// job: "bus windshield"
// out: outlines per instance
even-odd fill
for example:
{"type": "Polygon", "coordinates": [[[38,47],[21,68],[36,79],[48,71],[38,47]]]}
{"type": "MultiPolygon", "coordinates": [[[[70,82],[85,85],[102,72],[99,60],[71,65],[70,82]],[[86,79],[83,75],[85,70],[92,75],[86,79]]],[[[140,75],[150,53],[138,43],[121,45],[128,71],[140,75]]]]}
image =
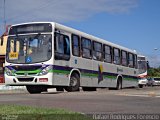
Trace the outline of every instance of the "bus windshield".
{"type": "Polygon", "coordinates": [[[145,73],[147,70],[147,62],[145,61],[138,61],[138,64],[139,74],[145,73]]]}
{"type": "Polygon", "coordinates": [[[29,64],[41,62],[44,62],[50,59],[52,55],[52,35],[50,34],[34,34],[32,35],[22,35],[12,36],[8,37],[7,46],[7,51],[6,58],[7,62],[14,63],[25,64],[29,64]]]}

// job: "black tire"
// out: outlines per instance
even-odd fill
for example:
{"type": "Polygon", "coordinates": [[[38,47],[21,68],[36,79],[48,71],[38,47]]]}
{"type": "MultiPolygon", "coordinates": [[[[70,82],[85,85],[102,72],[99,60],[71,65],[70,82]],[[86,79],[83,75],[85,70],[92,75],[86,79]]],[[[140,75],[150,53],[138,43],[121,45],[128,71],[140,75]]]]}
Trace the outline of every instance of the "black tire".
{"type": "Polygon", "coordinates": [[[56,87],[56,90],[59,91],[64,91],[64,88],[62,87],[56,87]]]}
{"type": "Polygon", "coordinates": [[[122,80],[120,79],[118,79],[116,87],[116,90],[121,90],[122,88],[122,80]]]}
{"type": "Polygon", "coordinates": [[[67,92],[70,92],[79,91],[80,83],[80,78],[78,74],[76,73],[75,73],[71,75],[70,81],[70,85],[64,88],[67,92]]]}
{"type": "Polygon", "coordinates": [[[143,88],[143,85],[139,85],[141,84],[137,85],[140,87],[138,88],[143,88]]]}
{"type": "Polygon", "coordinates": [[[82,90],[85,91],[96,91],[96,87],[82,87],[82,90]]]}
{"type": "Polygon", "coordinates": [[[42,92],[47,91],[47,87],[41,86],[31,85],[27,85],[29,86],[26,86],[27,91],[31,94],[38,94],[42,92]]]}

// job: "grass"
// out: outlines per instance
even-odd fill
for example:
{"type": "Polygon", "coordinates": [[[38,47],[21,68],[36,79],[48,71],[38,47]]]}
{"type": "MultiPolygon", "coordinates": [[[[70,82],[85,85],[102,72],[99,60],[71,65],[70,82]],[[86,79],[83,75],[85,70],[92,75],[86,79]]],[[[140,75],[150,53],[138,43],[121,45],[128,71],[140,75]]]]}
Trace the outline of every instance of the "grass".
{"type": "Polygon", "coordinates": [[[69,111],[62,109],[45,108],[39,107],[24,106],[14,105],[0,105],[0,120],[2,119],[9,120],[7,119],[16,120],[90,120],[92,119],[88,117],[79,113],[69,111]]]}

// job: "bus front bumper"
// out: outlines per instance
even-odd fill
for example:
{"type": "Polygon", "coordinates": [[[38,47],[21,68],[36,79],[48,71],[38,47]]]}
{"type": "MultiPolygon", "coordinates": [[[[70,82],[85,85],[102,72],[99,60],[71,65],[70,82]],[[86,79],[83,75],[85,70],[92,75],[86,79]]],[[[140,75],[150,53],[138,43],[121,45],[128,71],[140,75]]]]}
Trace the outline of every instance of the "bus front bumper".
{"type": "Polygon", "coordinates": [[[8,85],[14,85],[12,86],[16,85],[14,86],[21,85],[52,85],[53,83],[52,79],[53,81],[53,75],[51,74],[46,74],[48,75],[38,76],[11,76],[5,75],[5,84],[8,85]]]}

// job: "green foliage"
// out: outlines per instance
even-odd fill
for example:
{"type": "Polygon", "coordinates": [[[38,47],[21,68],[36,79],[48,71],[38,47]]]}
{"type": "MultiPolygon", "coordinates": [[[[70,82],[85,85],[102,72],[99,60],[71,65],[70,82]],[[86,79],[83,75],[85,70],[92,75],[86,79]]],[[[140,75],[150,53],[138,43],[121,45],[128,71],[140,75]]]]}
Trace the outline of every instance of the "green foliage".
{"type": "Polygon", "coordinates": [[[158,68],[149,68],[148,71],[148,76],[151,77],[160,77],[160,67],[158,68]]]}

